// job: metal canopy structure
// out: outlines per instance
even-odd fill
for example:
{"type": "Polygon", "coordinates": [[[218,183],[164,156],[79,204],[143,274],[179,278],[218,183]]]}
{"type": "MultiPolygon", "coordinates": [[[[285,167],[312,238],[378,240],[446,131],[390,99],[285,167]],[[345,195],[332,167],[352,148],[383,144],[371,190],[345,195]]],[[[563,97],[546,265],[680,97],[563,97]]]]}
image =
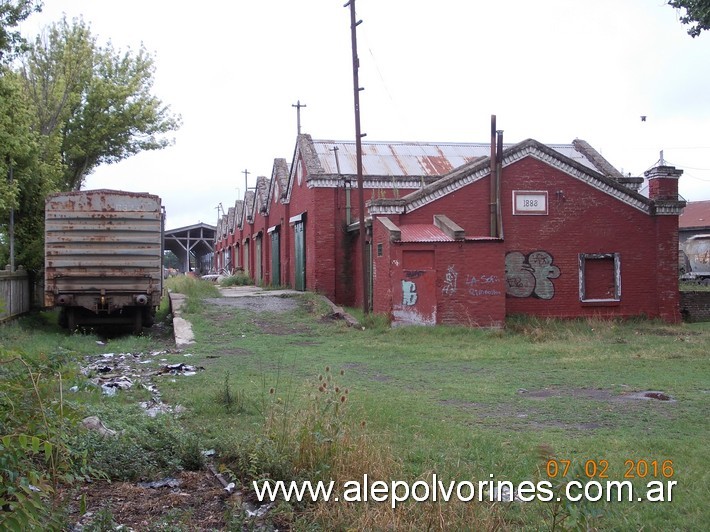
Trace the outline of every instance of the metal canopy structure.
{"type": "Polygon", "coordinates": [[[203,274],[212,271],[214,251],[214,243],[216,227],[205,223],[200,223],[193,225],[165,231],[164,249],[172,252],[179,258],[181,266],[180,270],[184,273],[191,271],[191,263],[197,273],[203,274]]]}

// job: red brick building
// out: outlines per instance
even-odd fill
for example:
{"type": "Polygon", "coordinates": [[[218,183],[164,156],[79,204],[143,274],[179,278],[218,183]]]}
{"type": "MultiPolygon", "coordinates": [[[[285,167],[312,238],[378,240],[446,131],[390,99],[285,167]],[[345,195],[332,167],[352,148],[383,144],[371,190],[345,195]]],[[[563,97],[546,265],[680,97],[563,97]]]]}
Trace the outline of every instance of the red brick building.
{"type": "MultiPolygon", "coordinates": [[[[366,206],[369,291],[372,311],[390,314],[395,323],[460,323],[478,326],[500,326],[509,314],[529,314],[553,317],[644,315],[679,321],[677,279],[678,216],[683,206],[676,189],[681,172],[669,166],[648,170],[649,199],[636,192],[643,178],[625,178],[583,140],[563,145],[544,145],[532,139],[506,147],[492,157],[490,144],[363,142],[363,169],[366,206]]],[[[299,135],[291,165],[284,159],[275,160],[270,178],[258,177],[256,189],[248,191],[218,222],[215,250],[218,268],[243,269],[259,282],[321,292],[340,304],[359,306],[362,290],[354,142],[314,140],[308,135],[299,135]]]]}

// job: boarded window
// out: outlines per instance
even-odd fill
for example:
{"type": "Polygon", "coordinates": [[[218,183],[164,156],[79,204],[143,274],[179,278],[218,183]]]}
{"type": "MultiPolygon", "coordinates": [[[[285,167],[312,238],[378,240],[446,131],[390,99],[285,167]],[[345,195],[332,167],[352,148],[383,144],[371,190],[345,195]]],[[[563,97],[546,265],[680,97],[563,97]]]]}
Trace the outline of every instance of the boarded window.
{"type": "Polygon", "coordinates": [[[621,286],[620,253],[609,253],[607,254],[580,254],[579,259],[580,275],[580,301],[619,301],[621,296],[621,286]]]}

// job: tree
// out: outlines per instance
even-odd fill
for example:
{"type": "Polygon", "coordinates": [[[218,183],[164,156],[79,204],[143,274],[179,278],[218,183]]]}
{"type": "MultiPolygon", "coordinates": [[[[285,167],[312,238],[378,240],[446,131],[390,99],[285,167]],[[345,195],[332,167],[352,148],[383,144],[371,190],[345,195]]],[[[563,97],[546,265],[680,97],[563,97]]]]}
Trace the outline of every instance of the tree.
{"type": "MultiPolygon", "coordinates": [[[[69,23],[64,19],[50,27],[23,52],[13,68],[0,66],[0,265],[7,260],[7,223],[11,208],[15,215],[16,263],[37,271],[43,267],[44,204],[46,196],[53,192],[80,189],[85,179],[99,164],[116,162],[144,150],[161,149],[172,142],[163,135],[180,127],[180,118],[151,93],[155,68],[152,57],[142,48],[136,53],[115,51],[110,44],[100,48],[82,20],[69,23]],[[8,181],[11,167],[14,182],[8,181]]],[[[2,16],[9,4],[8,0],[0,0],[0,21],[3,32],[7,26],[2,16]]],[[[16,6],[34,4],[30,2],[16,2],[16,6]]]]}
{"type": "Polygon", "coordinates": [[[39,0],[17,0],[14,2],[10,0],[0,0],[0,61],[5,58],[5,53],[8,52],[12,55],[20,50],[24,42],[19,32],[13,30],[20,22],[24,20],[33,12],[42,10],[42,2],[39,0]]]}
{"type": "Polygon", "coordinates": [[[702,31],[710,29],[710,0],[669,0],[667,4],[678,10],[685,9],[685,15],[681,15],[680,20],[682,24],[694,24],[688,29],[687,33],[693,37],[699,36],[702,31]]]}
{"type": "Polygon", "coordinates": [[[10,210],[14,211],[16,263],[25,265],[29,270],[42,268],[43,256],[43,216],[44,196],[57,190],[62,173],[62,166],[58,156],[41,158],[39,136],[33,129],[34,111],[23,90],[23,85],[19,76],[11,71],[2,69],[0,76],[0,211],[2,242],[0,249],[0,265],[8,262],[8,223],[10,210]],[[12,183],[8,178],[12,174],[12,183]]]}
{"type": "Polygon", "coordinates": [[[73,20],[71,24],[65,19],[48,28],[44,35],[39,37],[24,56],[22,71],[27,91],[37,110],[37,126],[49,147],[58,145],[65,168],[63,188],[67,190],[79,190],[87,176],[100,164],[111,164],[143,151],[165,148],[173,142],[164,135],[179,128],[181,119],[151,93],[155,68],[152,56],[142,47],[135,53],[130,50],[123,53],[114,49],[110,43],[103,47],[98,46],[88,27],[82,20],[73,20]]]}

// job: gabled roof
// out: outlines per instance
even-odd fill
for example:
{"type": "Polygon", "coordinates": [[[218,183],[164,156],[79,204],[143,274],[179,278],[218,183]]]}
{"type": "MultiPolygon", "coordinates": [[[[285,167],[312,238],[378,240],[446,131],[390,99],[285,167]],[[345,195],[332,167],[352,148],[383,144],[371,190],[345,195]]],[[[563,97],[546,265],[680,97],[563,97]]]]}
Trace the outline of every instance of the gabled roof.
{"type": "Polygon", "coordinates": [[[269,183],[265,176],[259,176],[256,181],[255,196],[254,213],[264,214],[268,214],[268,199],[269,183]]]}
{"type": "Polygon", "coordinates": [[[254,218],[254,214],[255,194],[253,190],[249,190],[245,193],[244,206],[244,214],[243,219],[248,223],[253,223],[254,218]]]}
{"type": "Polygon", "coordinates": [[[288,188],[289,174],[289,167],[285,158],[276,158],[273,163],[271,178],[269,185],[268,200],[269,206],[274,200],[274,194],[279,194],[275,201],[280,201],[286,198],[288,188]]]}
{"type": "Polygon", "coordinates": [[[233,207],[229,207],[231,208],[228,208],[228,218],[226,232],[228,233],[232,233],[234,232],[235,224],[235,211],[233,207]]]}
{"type": "MultiPolygon", "coordinates": [[[[640,210],[649,213],[651,204],[650,200],[620,184],[612,177],[603,174],[578,160],[563,155],[559,150],[541,143],[533,139],[529,139],[503,150],[503,168],[525,157],[534,157],[640,210]]],[[[489,175],[490,171],[490,156],[464,165],[454,170],[440,179],[399,199],[378,199],[368,202],[371,214],[399,214],[412,211],[437,199],[489,175]]]]}
{"type": "Polygon", "coordinates": [[[244,205],[243,200],[236,200],[234,205],[235,215],[235,230],[242,227],[244,205]]]}
{"type": "Polygon", "coordinates": [[[684,230],[696,229],[700,230],[703,229],[710,228],[710,200],[688,202],[679,218],[679,229],[686,229],[684,230]]]}

